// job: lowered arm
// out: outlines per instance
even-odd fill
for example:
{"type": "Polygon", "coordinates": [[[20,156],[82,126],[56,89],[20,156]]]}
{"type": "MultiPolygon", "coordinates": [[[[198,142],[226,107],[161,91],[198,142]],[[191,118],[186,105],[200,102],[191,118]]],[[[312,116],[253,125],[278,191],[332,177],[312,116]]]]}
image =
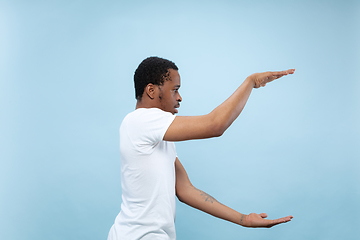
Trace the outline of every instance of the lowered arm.
{"type": "Polygon", "coordinates": [[[245,227],[264,227],[268,228],[274,226],[278,224],[283,223],[290,221],[294,217],[289,216],[277,219],[271,220],[264,219],[268,216],[264,213],[259,214],[253,213],[246,215],[238,212],[222,204],[214,198],[208,194],[196,188],[192,185],[184,168],[177,157],[175,162],[176,182],[176,194],[179,200],[184,203],[190,206],[198,209],[216,217],[226,220],[245,227]]]}

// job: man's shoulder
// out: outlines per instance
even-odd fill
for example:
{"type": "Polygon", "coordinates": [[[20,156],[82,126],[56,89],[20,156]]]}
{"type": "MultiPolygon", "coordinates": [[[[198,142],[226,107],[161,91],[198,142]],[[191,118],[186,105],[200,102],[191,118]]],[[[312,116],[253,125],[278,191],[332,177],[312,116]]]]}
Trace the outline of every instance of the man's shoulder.
{"type": "Polygon", "coordinates": [[[120,129],[120,135],[124,134],[134,139],[135,137],[146,138],[151,140],[151,142],[157,142],[163,139],[164,134],[176,116],[171,113],[167,112],[157,108],[139,108],[134,111],[129,113],[124,119],[121,124],[120,129]]]}

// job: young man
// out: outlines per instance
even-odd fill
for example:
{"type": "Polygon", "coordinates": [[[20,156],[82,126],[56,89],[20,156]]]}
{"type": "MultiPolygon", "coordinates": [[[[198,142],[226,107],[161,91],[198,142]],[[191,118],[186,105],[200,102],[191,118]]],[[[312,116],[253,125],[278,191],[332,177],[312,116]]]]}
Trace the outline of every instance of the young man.
{"type": "Polygon", "coordinates": [[[159,239],[163,240],[176,239],[175,228],[175,195],[182,202],[212,215],[245,227],[271,227],[278,224],[290,221],[292,216],[285,217],[273,220],[267,220],[265,213],[258,214],[254,213],[247,215],[238,212],[222,204],[206,193],[196,188],[192,185],[184,168],[177,157],[174,141],[183,141],[193,139],[201,139],[221,136],[224,132],[240,114],[244,107],[253,88],[263,87],[269,82],[286,75],[294,73],[294,68],[286,71],[258,73],[250,75],[230,97],[208,114],[200,116],[174,116],[178,111],[182,99],[179,93],[180,79],[177,66],[173,62],[157,57],[151,57],[144,60],[138,67],[134,75],[135,89],[137,102],[136,109],[125,117],[120,128],[120,146],[121,168],[122,198],[121,210],[109,232],[108,240],[159,239]]]}

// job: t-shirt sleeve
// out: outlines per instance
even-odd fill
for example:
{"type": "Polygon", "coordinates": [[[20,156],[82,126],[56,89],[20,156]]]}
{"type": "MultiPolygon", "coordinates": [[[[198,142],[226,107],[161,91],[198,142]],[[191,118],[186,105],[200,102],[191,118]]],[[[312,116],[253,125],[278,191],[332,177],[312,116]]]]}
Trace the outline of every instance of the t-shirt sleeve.
{"type": "Polygon", "coordinates": [[[162,140],[167,130],[175,118],[175,115],[161,110],[156,108],[151,109],[142,109],[141,112],[137,118],[136,124],[134,126],[135,135],[138,139],[137,140],[138,144],[144,144],[153,146],[162,140]]]}

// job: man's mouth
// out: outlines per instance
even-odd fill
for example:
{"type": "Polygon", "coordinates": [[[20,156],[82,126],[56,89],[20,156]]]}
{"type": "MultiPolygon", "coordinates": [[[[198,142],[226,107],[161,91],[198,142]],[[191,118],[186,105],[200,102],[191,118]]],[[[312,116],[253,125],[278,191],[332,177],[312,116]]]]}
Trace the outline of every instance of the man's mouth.
{"type": "Polygon", "coordinates": [[[180,106],[180,104],[179,104],[174,107],[175,109],[175,113],[178,113],[177,107],[178,109],[180,106]]]}

